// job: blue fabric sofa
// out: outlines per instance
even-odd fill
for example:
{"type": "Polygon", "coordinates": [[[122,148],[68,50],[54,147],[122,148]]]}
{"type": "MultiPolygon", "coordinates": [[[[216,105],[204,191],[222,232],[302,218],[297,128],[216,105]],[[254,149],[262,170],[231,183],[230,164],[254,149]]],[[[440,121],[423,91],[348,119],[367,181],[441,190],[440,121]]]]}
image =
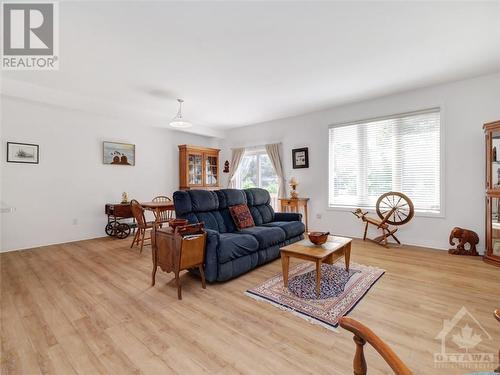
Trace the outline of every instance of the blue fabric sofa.
{"type": "Polygon", "coordinates": [[[270,204],[270,196],[267,190],[256,188],[242,190],[236,189],[225,189],[213,191],[198,190],[176,191],[173,196],[177,218],[187,219],[191,223],[204,222],[208,234],[207,238],[205,270],[206,280],[210,282],[228,280],[238,276],[256,267],[279,257],[279,248],[304,238],[305,227],[301,220],[301,214],[295,213],[275,213],[270,204]],[[247,203],[256,226],[237,231],[229,210],[229,206],[247,203]]]}

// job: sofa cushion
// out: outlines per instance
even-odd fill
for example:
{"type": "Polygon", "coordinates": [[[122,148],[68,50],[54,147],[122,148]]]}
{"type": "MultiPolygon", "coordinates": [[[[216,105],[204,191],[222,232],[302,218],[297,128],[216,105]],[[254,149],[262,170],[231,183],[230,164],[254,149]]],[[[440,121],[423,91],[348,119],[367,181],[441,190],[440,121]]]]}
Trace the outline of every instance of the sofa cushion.
{"type": "Polygon", "coordinates": [[[285,231],[286,237],[286,239],[289,239],[293,237],[299,236],[305,232],[305,226],[302,222],[298,221],[290,221],[288,222],[273,222],[265,224],[262,226],[269,227],[276,227],[280,228],[285,231]]]}
{"type": "Polygon", "coordinates": [[[233,206],[229,208],[231,215],[235,225],[239,230],[255,226],[252,216],[246,204],[241,204],[239,205],[233,206]]]}
{"type": "Polygon", "coordinates": [[[247,197],[247,201],[249,206],[268,205],[270,204],[270,195],[268,191],[264,189],[260,188],[248,188],[250,189],[245,189],[245,193],[247,197]]]}
{"type": "Polygon", "coordinates": [[[268,191],[264,189],[258,188],[252,188],[244,190],[247,198],[248,205],[254,221],[257,226],[267,223],[271,222],[274,217],[274,211],[270,204],[270,195],[268,191]]]}
{"type": "Polygon", "coordinates": [[[176,213],[176,216],[182,216],[192,212],[206,212],[216,210],[219,208],[219,202],[217,194],[213,191],[197,190],[192,190],[188,191],[176,191],[173,195],[176,213]]]}
{"type": "Polygon", "coordinates": [[[256,225],[260,225],[268,223],[273,221],[274,216],[274,211],[270,205],[259,205],[261,206],[256,206],[250,207],[250,211],[254,220],[255,224],[256,225]]]}
{"type": "Polygon", "coordinates": [[[192,205],[190,196],[187,191],[176,191],[173,195],[174,204],[176,215],[176,217],[182,218],[186,215],[192,212],[192,205]]]}
{"type": "Polygon", "coordinates": [[[286,240],[286,235],[284,230],[278,227],[255,226],[255,227],[243,229],[238,233],[250,234],[256,238],[259,243],[259,248],[264,249],[282,242],[286,240]]]}
{"type": "Polygon", "coordinates": [[[242,204],[246,204],[247,200],[246,195],[244,191],[239,189],[223,189],[215,191],[219,200],[219,209],[223,209],[228,208],[231,206],[242,204]]]}
{"type": "Polygon", "coordinates": [[[205,212],[209,211],[218,210],[219,206],[219,201],[216,193],[212,191],[198,190],[191,190],[187,192],[189,193],[191,199],[192,209],[193,212],[205,212]]]}
{"type": "Polygon", "coordinates": [[[211,211],[207,212],[199,212],[194,214],[196,217],[198,222],[205,222],[205,228],[214,230],[218,232],[223,233],[227,232],[227,228],[220,212],[216,211],[211,211]]]}
{"type": "Polygon", "coordinates": [[[218,255],[219,259],[219,263],[224,263],[255,252],[259,249],[259,244],[256,238],[251,235],[247,234],[235,233],[224,233],[219,235],[219,250],[218,255]]]}

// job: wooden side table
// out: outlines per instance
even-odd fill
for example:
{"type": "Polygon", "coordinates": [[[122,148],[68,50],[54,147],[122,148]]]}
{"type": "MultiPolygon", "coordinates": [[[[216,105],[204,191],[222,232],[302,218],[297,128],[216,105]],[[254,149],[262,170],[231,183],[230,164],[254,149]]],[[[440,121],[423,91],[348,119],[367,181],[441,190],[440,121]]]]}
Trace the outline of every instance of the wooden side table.
{"type": "Polygon", "coordinates": [[[307,205],[310,198],[279,198],[282,213],[283,212],[294,212],[299,213],[302,207],[304,213],[306,232],[308,232],[308,210],[307,205]]]}
{"type": "Polygon", "coordinates": [[[204,272],[204,262],[205,254],[206,234],[203,223],[189,225],[176,227],[175,230],[170,227],[160,228],[153,226],[152,239],[152,254],[153,262],[152,281],[151,285],[154,286],[156,273],[158,265],[165,272],[174,272],[178,293],[178,300],[182,299],[181,288],[181,284],[179,276],[180,271],[192,268],[198,268],[202,282],[202,288],[206,288],[204,272]]]}

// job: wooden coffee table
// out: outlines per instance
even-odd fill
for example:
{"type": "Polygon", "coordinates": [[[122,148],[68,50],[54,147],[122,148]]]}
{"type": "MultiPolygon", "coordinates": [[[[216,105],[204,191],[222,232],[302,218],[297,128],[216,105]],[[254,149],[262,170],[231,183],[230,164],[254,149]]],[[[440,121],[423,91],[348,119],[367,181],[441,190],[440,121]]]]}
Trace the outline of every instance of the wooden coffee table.
{"type": "Polygon", "coordinates": [[[349,269],[351,246],[352,239],[343,237],[333,236],[329,236],[327,242],[322,245],[315,245],[307,239],[291,244],[280,249],[283,273],[284,286],[288,288],[289,258],[292,257],[314,262],[316,265],[316,294],[320,296],[321,270],[321,263],[333,264],[343,255],[345,259],[346,271],[350,270],[349,269]]]}

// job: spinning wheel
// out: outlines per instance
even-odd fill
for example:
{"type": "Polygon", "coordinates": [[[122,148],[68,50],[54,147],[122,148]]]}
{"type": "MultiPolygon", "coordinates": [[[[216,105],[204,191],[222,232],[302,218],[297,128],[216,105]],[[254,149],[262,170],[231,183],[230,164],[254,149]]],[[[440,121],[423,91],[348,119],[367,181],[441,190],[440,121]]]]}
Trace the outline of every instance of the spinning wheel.
{"type": "Polygon", "coordinates": [[[401,244],[395,234],[398,228],[391,227],[388,225],[399,226],[407,223],[414,217],[414,206],[409,197],[402,193],[398,192],[389,192],[380,196],[376,203],[376,211],[378,216],[381,220],[367,216],[368,212],[364,212],[359,208],[352,213],[366,223],[363,240],[367,240],[367,231],[370,224],[375,226],[382,231],[381,235],[371,240],[383,246],[387,247],[388,243],[388,238],[391,237],[399,244],[401,244]]]}
{"type": "Polygon", "coordinates": [[[407,223],[414,217],[414,207],[412,201],[405,194],[397,192],[388,192],[379,197],[376,203],[376,211],[380,219],[384,220],[388,216],[385,222],[391,225],[402,225],[407,223]]]}

